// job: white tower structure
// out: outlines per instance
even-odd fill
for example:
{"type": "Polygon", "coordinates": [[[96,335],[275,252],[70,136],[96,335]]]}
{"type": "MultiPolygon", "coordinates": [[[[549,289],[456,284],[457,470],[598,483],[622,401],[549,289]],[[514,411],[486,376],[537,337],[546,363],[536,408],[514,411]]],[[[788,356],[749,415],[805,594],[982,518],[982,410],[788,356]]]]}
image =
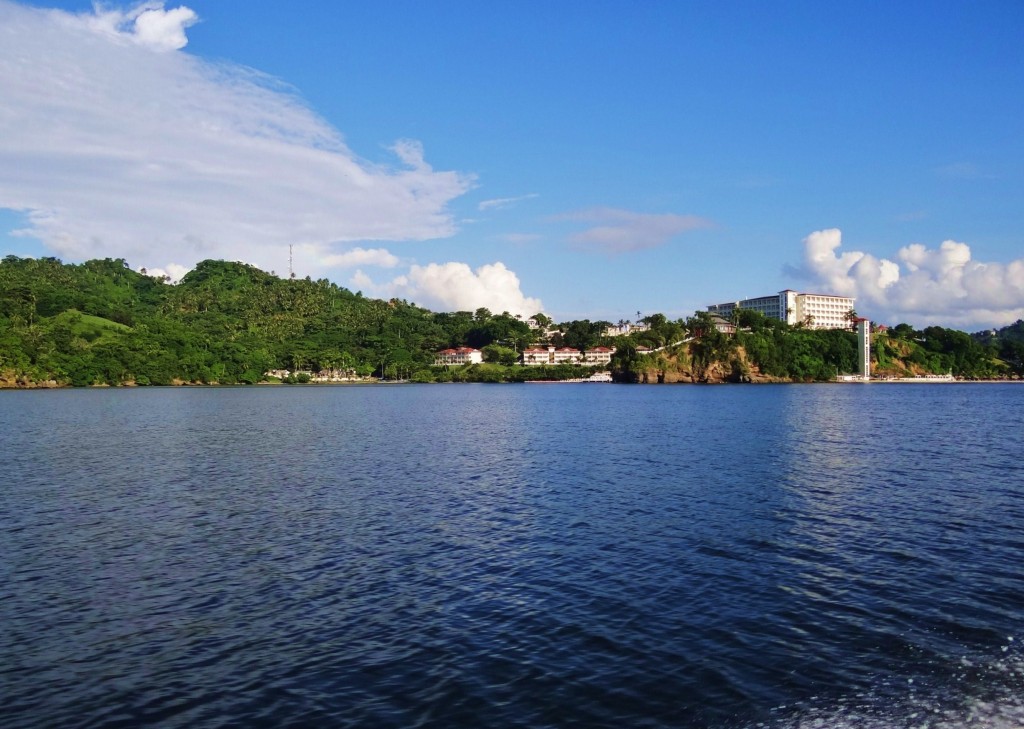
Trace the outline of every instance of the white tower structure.
{"type": "Polygon", "coordinates": [[[862,318],[857,320],[859,373],[864,380],[870,379],[870,321],[862,318]]]}

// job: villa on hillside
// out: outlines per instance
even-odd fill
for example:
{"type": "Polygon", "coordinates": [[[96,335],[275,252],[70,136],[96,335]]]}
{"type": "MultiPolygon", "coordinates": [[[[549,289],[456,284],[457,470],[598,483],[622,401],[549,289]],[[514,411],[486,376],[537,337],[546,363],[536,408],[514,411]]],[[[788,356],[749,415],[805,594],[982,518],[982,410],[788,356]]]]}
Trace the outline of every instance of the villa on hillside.
{"type": "Polygon", "coordinates": [[[612,325],[604,329],[604,337],[624,336],[633,333],[649,331],[651,327],[645,323],[638,323],[634,324],[630,322],[623,322],[618,325],[612,325]]]}
{"type": "Polygon", "coordinates": [[[711,318],[717,331],[718,331],[729,336],[736,334],[736,326],[729,320],[722,316],[714,313],[711,318]]]}
{"type": "Polygon", "coordinates": [[[436,353],[434,366],[473,364],[482,363],[483,356],[481,351],[473,348],[465,347],[446,349],[436,353]]]}
{"type": "Polygon", "coordinates": [[[707,312],[729,319],[737,308],[757,311],[767,317],[780,320],[792,325],[807,323],[811,329],[842,329],[850,327],[849,312],[854,309],[855,298],[826,294],[802,293],[787,289],[776,294],[707,306],[707,312]]]}

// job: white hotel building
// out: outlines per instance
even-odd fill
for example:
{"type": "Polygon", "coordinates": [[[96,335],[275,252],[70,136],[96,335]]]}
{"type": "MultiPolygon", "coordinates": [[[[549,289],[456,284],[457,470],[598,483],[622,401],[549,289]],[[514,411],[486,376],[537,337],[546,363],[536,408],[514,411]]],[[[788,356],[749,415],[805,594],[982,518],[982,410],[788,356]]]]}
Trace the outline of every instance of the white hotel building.
{"type": "Polygon", "coordinates": [[[604,347],[596,347],[583,351],[567,347],[557,348],[550,346],[546,348],[530,348],[523,351],[522,356],[522,364],[529,366],[568,364],[578,364],[590,366],[609,364],[616,349],[604,347]]]}
{"type": "Polygon", "coordinates": [[[482,352],[476,349],[467,347],[461,347],[443,350],[437,353],[435,357],[435,366],[450,365],[478,364],[483,362],[482,352]]]}
{"type": "Polygon", "coordinates": [[[810,327],[814,329],[838,329],[851,327],[851,323],[847,316],[848,312],[854,308],[855,298],[824,294],[801,293],[787,289],[778,294],[707,306],[707,311],[729,319],[735,309],[748,309],[757,311],[768,317],[784,321],[792,325],[802,323],[810,317],[811,321],[810,327]]]}

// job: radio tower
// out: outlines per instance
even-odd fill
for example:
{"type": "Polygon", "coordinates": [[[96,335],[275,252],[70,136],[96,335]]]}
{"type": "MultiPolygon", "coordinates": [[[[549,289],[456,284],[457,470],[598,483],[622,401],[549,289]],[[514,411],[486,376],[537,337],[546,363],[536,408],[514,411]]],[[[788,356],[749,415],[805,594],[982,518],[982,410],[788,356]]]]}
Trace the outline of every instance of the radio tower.
{"type": "Polygon", "coordinates": [[[289,243],[289,278],[294,280],[295,274],[293,268],[293,245],[289,243]]]}

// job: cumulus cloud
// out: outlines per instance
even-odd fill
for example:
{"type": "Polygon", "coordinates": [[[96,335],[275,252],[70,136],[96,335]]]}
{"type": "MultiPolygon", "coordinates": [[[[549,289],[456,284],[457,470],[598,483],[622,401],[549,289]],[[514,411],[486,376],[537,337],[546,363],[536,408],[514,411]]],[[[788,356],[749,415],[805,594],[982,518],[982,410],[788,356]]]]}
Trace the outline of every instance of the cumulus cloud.
{"type": "Polygon", "coordinates": [[[361,291],[365,290],[372,291],[376,286],[372,279],[365,273],[361,270],[357,270],[350,279],[350,284],[354,290],[361,291]]]}
{"type": "Polygon", "coordinates": [[[600,207],[556,216],[553,220],[587,223],[591,226],[570,236],[569,241],[581,249],[592,249],[612,254],[657,247],[663,245],[681,233],[712,226],[711,221],[692,215],[662,214],[647,214],[612,208],[600,207]]]}
{"type": "Polygon", "coordinates": [[[350,282],[356,288],[386,298],[396,297],[405,299],[434,310],[447,311],[472,311],[483,306],[496,313],[505,312],[530,316],[544,309],[541,300],[523,294],[518,276],[501,262],[483,265],[474,270],[466,263],[457,262],[411,266],[408,272],[384,283],[376,283],[361,270],[356,272],[350,282]]]}
{"type": "Polygon", "coordinates": [[[170,264],[165,268],[160,268],[144,269],[147,275],[158,277],[164,277],[171,282],[176,283],[188,273],[190,269],[186,267],[175,264],[170,264]]]}
{"type": "Polygon", "coordinates": [[[250,69],[206,62],[179,49],[187,43],[186,30],[197,18],[188,7],[165,9],[163,2],[146,2],[127,11],[101,9],[82,15],[27,7],[0,0],[0,207],[21,212],[28,224],[19,234],[36,238],[62,258],[123,257],[135,266],[169,271],[208,258],[248,261],[267,270],[285,268],[289,243],[315,251],[300,272],[316,276],[361,254],[376,258],[372,265],[387,265],[387,256],[343,251],[354,243],[431,239],[452,235],[457,228],[447,205],[472,187],[472,176],[431,168],[418,141],[400,140],[393,145],[394,165],[371,164],[352,153],[336,130],[281,84],[250,69]]]}
{"type": "Polygon", "coordinates": [[[917,243],[905,246],[897,252],[895,261],[856,251],[839,252],[843,239],[838,228],[813,232],[804,241],[803,273],[833,293],[858,297],[857,307],[861,313],[895,322],[904,321],[917,325],[939,324],[968,328],[1006,325],[1024,317],[1024,258],[1005,264],[974,261],[968,244],[951,240],[943,241],[936,250],[917,243]]]}
{"type": "Polygon", "coordinates": [[[87,23],[93,29],[120,39],[129,39],[139,44],[155,50],[166,51],[183,48],[188,43],[185,29],[198,22],[198,17],[192,9],[183,6],[165,11],[163,2],[143,2],[128,10],[121,10],[102,7],[97,5],[92,15],[84,16],[87,23]]]}

